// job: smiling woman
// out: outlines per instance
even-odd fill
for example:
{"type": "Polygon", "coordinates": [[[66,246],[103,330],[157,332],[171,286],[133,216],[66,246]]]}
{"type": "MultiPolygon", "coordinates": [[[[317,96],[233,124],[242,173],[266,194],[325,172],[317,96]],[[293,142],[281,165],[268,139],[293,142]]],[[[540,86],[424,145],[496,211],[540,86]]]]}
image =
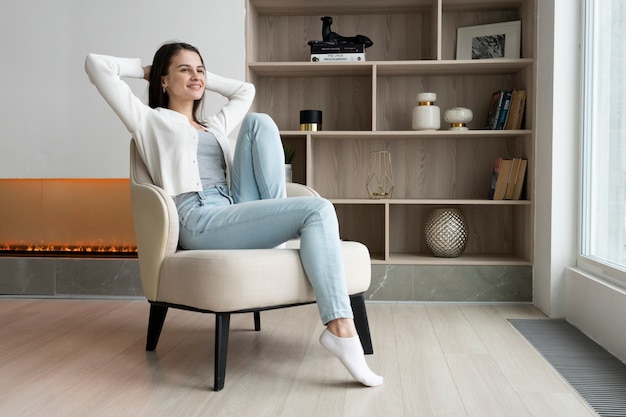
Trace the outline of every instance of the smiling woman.
{"type": "Polygon", "coordinates": [[[190,45],[182,43],[173,43],[162,46],[155,56],[153,65],[144,67],[144,79],[150,82],[149,93],[149,106],[153,108],[168,108],[187,116],[191,124],[197,128],[202,127],[197,117],[197,112],[205,91],[205,69],[203,60],[197,49],[190,45]]]}

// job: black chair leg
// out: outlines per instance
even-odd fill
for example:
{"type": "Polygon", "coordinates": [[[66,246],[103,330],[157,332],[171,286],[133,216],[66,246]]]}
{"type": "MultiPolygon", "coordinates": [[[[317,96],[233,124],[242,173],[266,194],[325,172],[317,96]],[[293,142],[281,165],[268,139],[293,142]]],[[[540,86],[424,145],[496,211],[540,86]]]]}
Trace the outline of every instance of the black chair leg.
{"type": "Polygon", "coordinates": [[[215,349],[215,359],[214,382],[214,391],[219,391],[224,388],[227,356],[229,332],[230,313],[216,313],[215,349]]]}
{"type": "Polygon", "coordinates": [[[151,304],[150,310],[147,337],[146,346],[146,351],[153,351],[155,350],[163,327],[164,321],[169,307],[167,307],[151,304]]]}
{"type": "Polygon", "coordinates": [[[365,301],[363,293],[350,296],[351,306],[353,311],[355,324],[365,354],[373,354],[373,349],[365,305],[365,301]]]}
{"type": "Polygon", "coordinates": [[[255,331],[259,331],[261,330],[260,311],[255,311],[253,312],[254,318],[254,325],[255,331]]]}

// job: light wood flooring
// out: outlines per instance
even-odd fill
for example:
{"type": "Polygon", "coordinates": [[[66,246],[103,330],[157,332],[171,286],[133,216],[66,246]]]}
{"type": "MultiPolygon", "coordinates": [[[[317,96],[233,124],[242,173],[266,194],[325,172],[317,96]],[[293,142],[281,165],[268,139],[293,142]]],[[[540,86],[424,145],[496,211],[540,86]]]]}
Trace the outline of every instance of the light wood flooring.
{"type": "Polygon", "coordinates": [[[48,300],[0,299],[0,416],[273,416],[298,417],[373,416],[576,417],[596,415],[508,322],[506,318],[540,318],[544,316],[531,305],[417,304],[372,303],[367,305],[375,352],[367,358],[371,368],[385,376],[383,387],[365,388],[352,382],[346,371],[316,341],[322,329],[315,305],[262,312],[262,331],[254,332],[252,314],[236,315],[232,320],[225,390],[212,392],[214,316],[170,309],[156,352],[144,352],[149,303],[142,300],[48,300]]]}

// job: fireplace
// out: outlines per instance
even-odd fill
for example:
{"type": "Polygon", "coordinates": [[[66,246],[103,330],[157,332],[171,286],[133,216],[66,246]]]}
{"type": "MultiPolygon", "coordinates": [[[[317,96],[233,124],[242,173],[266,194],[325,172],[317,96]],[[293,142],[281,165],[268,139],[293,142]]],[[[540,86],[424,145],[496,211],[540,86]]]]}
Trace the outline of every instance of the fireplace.
{"type": "Polygon", "coordinates": [[[47,179],[0,179],[0,294],[47,295],[141,295],[136,246],[133,225],[128,179],[47,179]]]}
{"type": "Polygon", "coordinates": [[[73,256],[136,257],[137,250],[134,236],[128,179],[0,179],[0,194],[2,202],[0,206],[0,255],[55,256],[73,256]]]}

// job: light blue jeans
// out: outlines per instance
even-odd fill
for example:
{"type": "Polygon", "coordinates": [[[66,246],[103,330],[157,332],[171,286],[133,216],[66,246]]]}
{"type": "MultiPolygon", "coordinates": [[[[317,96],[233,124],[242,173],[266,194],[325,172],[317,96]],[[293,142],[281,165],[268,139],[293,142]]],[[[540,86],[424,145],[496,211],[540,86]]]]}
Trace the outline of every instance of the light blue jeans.
{"type": "Polygon", "coordinates": [[[285,186],[284,153],[277,126],[268,115],[252,113],[245,118],[240,130],[234,155],[230,194],[224,185],[192,195],[178,204],[180,224],[180,246],[186,249],[252,249],[273,248],[290,239],[300,238],[300,257],[305,271],[315,291],[321,318],[324,325],[335,318],[354,318],[346,288],[336,213],[332,204],[326,199],[315,197],[300,197],[286,198],[285,186]]]}

